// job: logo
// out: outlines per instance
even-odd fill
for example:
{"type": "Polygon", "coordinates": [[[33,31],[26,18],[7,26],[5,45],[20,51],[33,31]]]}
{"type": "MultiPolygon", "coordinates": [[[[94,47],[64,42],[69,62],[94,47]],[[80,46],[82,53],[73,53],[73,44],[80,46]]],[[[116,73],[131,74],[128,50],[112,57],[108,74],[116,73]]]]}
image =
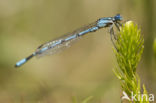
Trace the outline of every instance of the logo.
{"type": "Polygon", "coordinates": [[[122,100],[127,99],[125,100],[132,101],[146,101],[153,102],[154,100],[154,94],[143,94],[139,93],[135,94],[132,92],[131,91],[131,96],[129,96],[126,94],[127,93],[123,91],[123,93],[122,100]]]}

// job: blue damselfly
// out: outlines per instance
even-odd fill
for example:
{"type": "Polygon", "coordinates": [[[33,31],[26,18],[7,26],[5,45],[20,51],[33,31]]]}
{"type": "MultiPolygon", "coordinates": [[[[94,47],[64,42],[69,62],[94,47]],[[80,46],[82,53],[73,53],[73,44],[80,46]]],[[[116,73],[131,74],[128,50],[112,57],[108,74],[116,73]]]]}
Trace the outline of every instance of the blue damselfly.
{"type": "MultiPolygon", "coordinates": [[[[106,17],[98,19],[97,21],[90,24],[86,26],[74,31],[74,32],[68,34],[56,39],[45,43],[41,45],[37,48],[35,52],[34,52],[29,56],[23,59],[16,63],[15,67],[18,67],[25,63],[33,57],[36,56],[43,56],[47,54],[53,54],[60,50],[60,49],[68,47],[68,45],[72,43],[74,41],[86,34],[91,32],[95,32],[95,31],[100,29],[101,28],[109,27],[110,28],[111,40],[113,41],[112,37],[113,35],[116,40],[116,35],[115,37],[113,27],[114,23],[115,25],[119,31],[120,29],[118,28],[122,25],[118,22],[122,20],[122,16],[121,18],[120,14],[115,15],[117,16],[111,17],[106,17]]],[[[114,42],[113,43],[114,45],[114,42]]]]}

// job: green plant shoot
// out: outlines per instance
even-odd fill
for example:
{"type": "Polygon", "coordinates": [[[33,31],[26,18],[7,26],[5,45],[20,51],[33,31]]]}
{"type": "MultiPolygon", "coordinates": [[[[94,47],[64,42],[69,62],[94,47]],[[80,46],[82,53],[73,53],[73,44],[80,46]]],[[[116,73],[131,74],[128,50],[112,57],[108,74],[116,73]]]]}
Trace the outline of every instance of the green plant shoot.
{"type": "Polygon", "coordinates": [[[132,21],[127,21],[124,26],[121,27],[118,37],[117,41],[115,43],[117,50],[114,50],[115,56],[116,56],[117,64],[116,69],[115,67],[114,72],[117,77],[120,81],[123,93],[123,94],[125,93],[126,94],[128,98],[125,98],[131,103],[149,103],[148,99],[148,96],[144,84],[143,87],[143,93],[141,93],[140,79],[136,72],[136,69],[141,58],[144,48],[144,40],[140,30],[132,21]],[[140,95],[142,94],[146,94],[147,96],[147,97],[140,95]],[[131,96],[134,94],[135,94],[135,98],[131,96]]]}

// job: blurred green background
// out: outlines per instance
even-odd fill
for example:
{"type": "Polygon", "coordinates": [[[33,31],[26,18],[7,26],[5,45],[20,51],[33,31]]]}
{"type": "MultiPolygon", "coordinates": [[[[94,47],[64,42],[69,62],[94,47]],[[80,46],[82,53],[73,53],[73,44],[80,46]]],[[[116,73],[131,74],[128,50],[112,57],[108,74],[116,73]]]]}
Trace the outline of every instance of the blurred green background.
{"type": "Polygon", "coordinates": [[[72,98],[76,98],[79,102],[89,96],[93,96],[93,99],[88,103],[120,103],[121,89],[119,81],[112,72],[112,70],[115,65],[115,57],[113,53],[112,46],[108,29],[102,29],[94,33],[89,34],[74,44],[69,48],[58,54],[44,57],[40,59],[34,58],[20,68],[13,68],[16,62],[32,53],[39,45],[45,42],[56,38],[63,35],[65,33],[70,32],[84,25],[94,22],[99,18],[113,16],[119,13],[123,16],[124,20],[133,20],[141,29],[145,39],[145,47],[143,56],[138,68],[138,72],[141,78],[142,83],[146,83],[145,84],[149,93],[156,94],[156,57],[154,57],[153,46],[153,42],[156,35],[156,0],[0,0],[0,55],[0,103],[73,103],[72,98]]]}

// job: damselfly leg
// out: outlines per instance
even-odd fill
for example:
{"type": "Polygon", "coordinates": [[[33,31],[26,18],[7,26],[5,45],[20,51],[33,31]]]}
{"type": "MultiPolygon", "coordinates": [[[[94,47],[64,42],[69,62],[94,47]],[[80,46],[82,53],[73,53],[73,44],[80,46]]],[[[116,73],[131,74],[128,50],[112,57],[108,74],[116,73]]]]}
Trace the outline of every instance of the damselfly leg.
{"type": "MultiPolygon", "coordinates": [[[[114,47],[118,52],[117,47],[115,44],[114,40],[117,40],[118,38],[118,36],[114,33],[113,24],[110,28],[110,34],[111,40],[114,46],[114,47]],[[114,39],[113,40],[113,38],[114,38],[114,39]]],[[[118,22],[114,22],[115,25],[118,30],[119,31],[120,31],[120,27],[123,25],[118,22]]]]}

